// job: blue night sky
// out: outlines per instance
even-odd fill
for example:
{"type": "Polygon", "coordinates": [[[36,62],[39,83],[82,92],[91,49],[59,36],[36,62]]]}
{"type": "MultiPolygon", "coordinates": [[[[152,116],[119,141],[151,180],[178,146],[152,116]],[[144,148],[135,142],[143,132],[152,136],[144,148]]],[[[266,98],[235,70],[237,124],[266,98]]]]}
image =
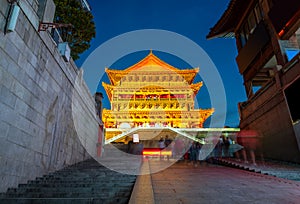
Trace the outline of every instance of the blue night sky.
{"type": "MultiPolygon", "coordinates": [[[[245,101],[246,98],[241,75],[239,74],[235,59],[237,52],[235,44],[235,39],[218,39],[207,40],[206,37],[211,27],[213,27],[227,7],[229,0],[208,1],[200,0],[154,0],[150,1],[140,0],[113,0],[109,1],[101,0],[89,0],[96,26],[96,38],[92,41],[90,49],[86,51],[76,63],[80,67],[86,72],[85,61],[92,52],[103,43],[112,38],[127,32],[143,29],[160,29],[175,32],[188,38],[198,44],[209,56],[215,65],[222,79],[225,88],[227,104],[227,112],[225,125],[232,127],[237,127],[239,123],[239,116],[237,106],[238,102],[245,101]]],[[[114,63],[106,66],[116,69],[123,69],[136,63],[147,55],[150,51],[140,51],[121,58],[114,63]]],[[[153,50],[153,53],[166,62],[177,68],[191,68],[191,66],[182,59],[170,54],[153,50]]],[[[197,96],[197,100],[200,108],[210,108],[210,101],[208,96],[208,92],[204,84],[197,96]]],[[[104,90],[100,85],[97,90],[104,93],[104,107],[110,108],[109,101],[104,90]]],[[[98,83],[91,85],[88,78],[85,79],[92,93],[96,91],[98,83]]],[[[109,83],[107,76],[103,76],[99,81],[109,83]]],[[[202,81],[198,75],[194,82],[202,81]]],[[[98,67],[99,71],[104,69],[106,67],[98,67]]],[[[200,67],[200,74],[205,67],[200,67]]],[[[153,48],[149,47],[149,50],[153,48]]]]}

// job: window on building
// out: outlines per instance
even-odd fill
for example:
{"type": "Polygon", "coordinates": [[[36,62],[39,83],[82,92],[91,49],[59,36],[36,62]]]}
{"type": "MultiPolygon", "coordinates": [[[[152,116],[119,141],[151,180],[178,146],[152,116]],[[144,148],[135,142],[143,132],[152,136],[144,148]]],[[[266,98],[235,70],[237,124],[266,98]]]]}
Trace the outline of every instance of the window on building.
{"type": "Polygon", "coordinates": [[[250,36],[254,31],[257,26],[263,18],[263,15],[262,10],[259,4],[256,4],[254,8],[250,12],[244,23],[241,27],[240,34],[240,41],[243,48],[249,38],[249,34],[250,36]]]}
{"type": "Polygon", "coordinates": [[[249,33],[252,34],[257,24],[255,15],[253,10],[252,10],[249,15],[248,19],[248,23],[247,21],[249,28],[249,33]]]}
{"type": "Polygon", "coordinates": [[[300,28],[297,28],[299,29],[288,38],[290,39],[285,40],[281,40],[279,41],[283,55],[285,56],[287,61],[288,61],[292,60],[295,56],[299,54],[300,50],[300,28]]]}
{"type": "Polygon", "coordinates": [[[298,78],[295,82],[285,89],[285,94],[291,117],[293,122],[295,123],[300,121],[300,105],[299,107],[300,101],[299,93],[300,87],[300,78],[298,78]]]}
{"type": "Polygon", "coordinates": [[[257,86],[252,86],[253,94],[254,94],[259,90],[260,90],[262,86],[260,85],[255,85],[257,86]]]}
{"type": "Polygon", "coordinates": [[[256,74],[253,78],[251,82],[252,95],[253,94],[254,94],[266,85],[269,81],[274,75],[274,69],[277,65],[277,61],[275,55],[273,54],[266,62],[262,67],[256,74]]]}
{"type": "Polygon", "coordinates": [[[240,35],[240,40],[242,47],[246,44],[247,40],[246,37],[245,32],[241,32],[240,35]]]}
{"type": "Polygon", "coordinates": [[[260,22],[263,18],[263,13],[261,8],[259,4],[256,4],[255,8],[254,9],[255,14],[257,22],[260,22]]]}

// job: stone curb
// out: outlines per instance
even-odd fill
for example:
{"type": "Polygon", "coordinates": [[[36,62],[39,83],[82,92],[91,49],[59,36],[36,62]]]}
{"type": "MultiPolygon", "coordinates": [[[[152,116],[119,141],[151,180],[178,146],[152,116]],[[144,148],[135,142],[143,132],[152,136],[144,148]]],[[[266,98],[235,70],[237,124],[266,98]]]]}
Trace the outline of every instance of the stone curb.
{"type": "MultiPolygon", "coordinates": [[[[252,172],[261,173],[261,170],[257,169],[254,167],[248,166],[244,166],[243,164],[230,161],[229,161],[225,159],[214,159],[213,162],[214,163],[229,167],[235,168],[243,170],[246,170],[252,172]]],[[[269,174],[264,174],[267,175],[269,174]]]]}

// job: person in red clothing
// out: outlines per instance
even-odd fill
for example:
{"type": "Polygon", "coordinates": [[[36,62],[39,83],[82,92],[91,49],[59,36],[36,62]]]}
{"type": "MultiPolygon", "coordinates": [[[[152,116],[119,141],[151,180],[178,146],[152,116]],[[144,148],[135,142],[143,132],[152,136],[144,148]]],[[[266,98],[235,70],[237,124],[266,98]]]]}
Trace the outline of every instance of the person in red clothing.
{"type": "Polygon", "coordinates": [[[241,130],[237,136],[237,142],[244,147],[241,151],[243,158],[245,163],[248,163],[247,154],[249,154],[253,165],[256,165],[256,158],[255,153],[258,149],[260,145],[260,139],[258,134],[257,131],[253,130],[241,130]]]}
{"type": "Polygon", "coordinates": [[[177,138],[174,140],[174,156],[178,159],[182,157],[184,153],[184,148],[185,150],[184,146],[184,142],[181,140],[183,139],[177,138]]]}

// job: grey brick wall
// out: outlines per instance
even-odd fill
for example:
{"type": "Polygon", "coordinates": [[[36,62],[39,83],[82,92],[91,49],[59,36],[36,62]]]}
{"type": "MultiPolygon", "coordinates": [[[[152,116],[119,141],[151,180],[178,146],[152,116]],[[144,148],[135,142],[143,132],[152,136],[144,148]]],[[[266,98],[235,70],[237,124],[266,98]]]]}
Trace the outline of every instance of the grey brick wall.
{"type": "Polygon", "coordinates": [[[80,72],[73,61],[65,62],[56,49],[56,45],[47,32],[37,32],[36,22],[38,22],[37,9],[38,1],[34,0],[22,1],[21,10],[15,31],[4,35],[2,27],[2,19],[6,18],[6,10],[8,5],[6,0],[0,0],[0,108],[0,192],[4,191],[9,187],[14,187],[36,177],[88,158],[96,154],[97,131],[98,126],[94,114],[94,101],[87,87],[79,74],[80,72]],[[86,144],[89,148],[88,153],[85,148],[86,144]]]}

